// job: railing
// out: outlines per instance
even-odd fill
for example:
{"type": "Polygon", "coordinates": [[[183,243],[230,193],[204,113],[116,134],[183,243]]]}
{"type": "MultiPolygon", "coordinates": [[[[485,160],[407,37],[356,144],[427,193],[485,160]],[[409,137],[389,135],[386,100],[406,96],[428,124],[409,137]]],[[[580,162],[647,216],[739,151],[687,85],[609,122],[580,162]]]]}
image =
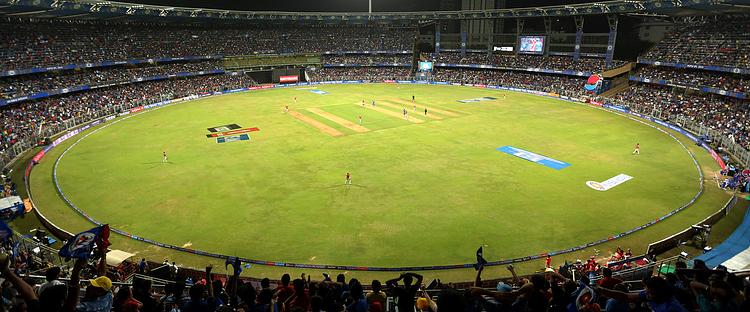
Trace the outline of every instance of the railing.
{"type": "Polygon", "coordinates": [[[731,154],[742,164],[746,166],[750,165],[750,152],[745,148],[736,143],[729,137],[720,131],[711,128],[689,119],[684,116],[675,115],[671,115],[667,117],[674,123],[678,124],[683,128],[693,132],[699,136],[708,135],[716,145],[720,146],[722,150],[731,154]]]}

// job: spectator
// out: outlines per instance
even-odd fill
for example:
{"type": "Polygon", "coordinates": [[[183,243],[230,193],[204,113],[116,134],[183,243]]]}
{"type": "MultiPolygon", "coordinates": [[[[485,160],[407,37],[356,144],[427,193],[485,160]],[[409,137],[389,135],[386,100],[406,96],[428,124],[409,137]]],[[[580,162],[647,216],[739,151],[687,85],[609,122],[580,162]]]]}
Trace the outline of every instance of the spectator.
{"type": "Polygon", "coordinates": [[[113,300],[113,311],[118,312],[137,312],[141,311],[143,304],[139,301],[134,298],[131,290],[129,286],[122,286],[119,290],[113,300]]]}
{"type": "Polygon", "coordinates": [[[597,292],[603,295],[621,302],[632,302],[636,303],[643,302],[653,311],[688,312],[673,296],[670,288],[666,281],[660,277],[651,277],[643,281],[646,289],[636,293],[611,290],[602,287],[597,288],[597,292]]]}
{"type": "Polygon", "coordinates": [[[620,283],[622,283],[622,280],[618,278],[613,278],[612,275],[612,270],[606,267],[602,269],[602,279],[601,279],[596,283],[601,287],[610,289],[614,289],[614,286],[620,283]]]}
{"type": "Polygon", "coordinates": [[[403,273],[397,278],[386,281],[386,284],[392,296],[396,297],[396,304],[400,311],[408,311],[414,309],[416,295],[421,286],[423,278],[421,275],[414,273],[403,273]],[[398,285],[398,281],[403,281],[403,286],[398,285]],[[413,282],[415,278],[417,282],[413,282]]]}
{"type": "Polygon", "coordinates": [[[386,294],[382,290],[382,286],[380,280],[373,280],[371,284],[372,291],[367,294],[366,298],[368,306],[372,306],[375,302],[379,302],[380,307],[385,307],[387,300],[386,294]]]}
{"type": "Polygon", "coordinates": [[[61,272],[60,267],[52,267],[46,271],[45,275],[47,282],[43,284],[38,288],[38,293],[40,297],[46,289],[51,287],[65,284],[59,280],[59,276],[61,272]]]}

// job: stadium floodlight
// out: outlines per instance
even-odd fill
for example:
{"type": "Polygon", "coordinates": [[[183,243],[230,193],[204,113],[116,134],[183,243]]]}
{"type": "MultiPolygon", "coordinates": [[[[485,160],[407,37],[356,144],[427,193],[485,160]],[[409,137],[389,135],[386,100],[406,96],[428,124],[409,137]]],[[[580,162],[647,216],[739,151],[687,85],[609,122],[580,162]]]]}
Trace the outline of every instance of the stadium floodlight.
{"type": "Polygon", "coordinates": [[[165,9],[161,9],[159,15],[160,17],[164,17],[168,16],[169,12],[175,9],[173,8],[163,8],[165,9]]]}

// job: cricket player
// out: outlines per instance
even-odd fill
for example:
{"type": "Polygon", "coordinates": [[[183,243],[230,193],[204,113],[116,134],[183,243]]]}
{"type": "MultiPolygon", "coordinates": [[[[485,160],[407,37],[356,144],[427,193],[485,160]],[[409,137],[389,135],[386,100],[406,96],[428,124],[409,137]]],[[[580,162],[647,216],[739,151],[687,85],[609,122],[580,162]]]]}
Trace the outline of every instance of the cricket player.
{"type": "Polygon", "coordinates": [[[286,104],[284,109],[286,114],[287,113],[289,112],[289,106],[287,105],[286,104]]]}
{"type": "Polygon", "coordinates": [[[640,144],[638,143],[636,143],[635,148],[632,154],[635,154],[640,155],[640,144]]]}
{"type": "Polygon", "coordinates": [[[359,115],[358,118],[360,126],[361,124],[362,126],[362,115],[359,115]]]}
{"type": "Polygon", "coordinates": [[[351,175],[348,171],[345,176],[345,185],[350,185],[352,184],[352,180],[351,175]]]}
{"type": "Polygon", "coordinates": [[[166,151],[164,151],[163,154],[163,158],[162,162],[165,163],[169,162],[168,161],[168,157],[166,151]]]}

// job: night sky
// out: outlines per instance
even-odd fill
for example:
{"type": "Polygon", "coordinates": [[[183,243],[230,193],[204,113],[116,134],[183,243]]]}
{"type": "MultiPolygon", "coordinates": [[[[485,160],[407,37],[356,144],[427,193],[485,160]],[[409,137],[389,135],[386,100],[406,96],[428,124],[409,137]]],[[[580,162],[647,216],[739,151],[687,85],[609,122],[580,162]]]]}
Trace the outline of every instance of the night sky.
{"type": "MultiPolygon", "coordinates": [[[[240,10],[267,11],[312,11],[335,12],[366,12],[368,8],[368,0],[321,0],[317,1],[303,0],[246,0],[242,1],[216,0],[189,0],[185,1],[169,0],[125,0],[125,2],[172,6],[240,10]]],[[[373,12],[394,11],[432,11],[440,9],[442,3],[453,3],[460,8],[460,0],[373,0],[373,12]]],[[[507,7],[529,7],[591,2],[597,2],[590,0],[507,0],[507,7]]]]}

